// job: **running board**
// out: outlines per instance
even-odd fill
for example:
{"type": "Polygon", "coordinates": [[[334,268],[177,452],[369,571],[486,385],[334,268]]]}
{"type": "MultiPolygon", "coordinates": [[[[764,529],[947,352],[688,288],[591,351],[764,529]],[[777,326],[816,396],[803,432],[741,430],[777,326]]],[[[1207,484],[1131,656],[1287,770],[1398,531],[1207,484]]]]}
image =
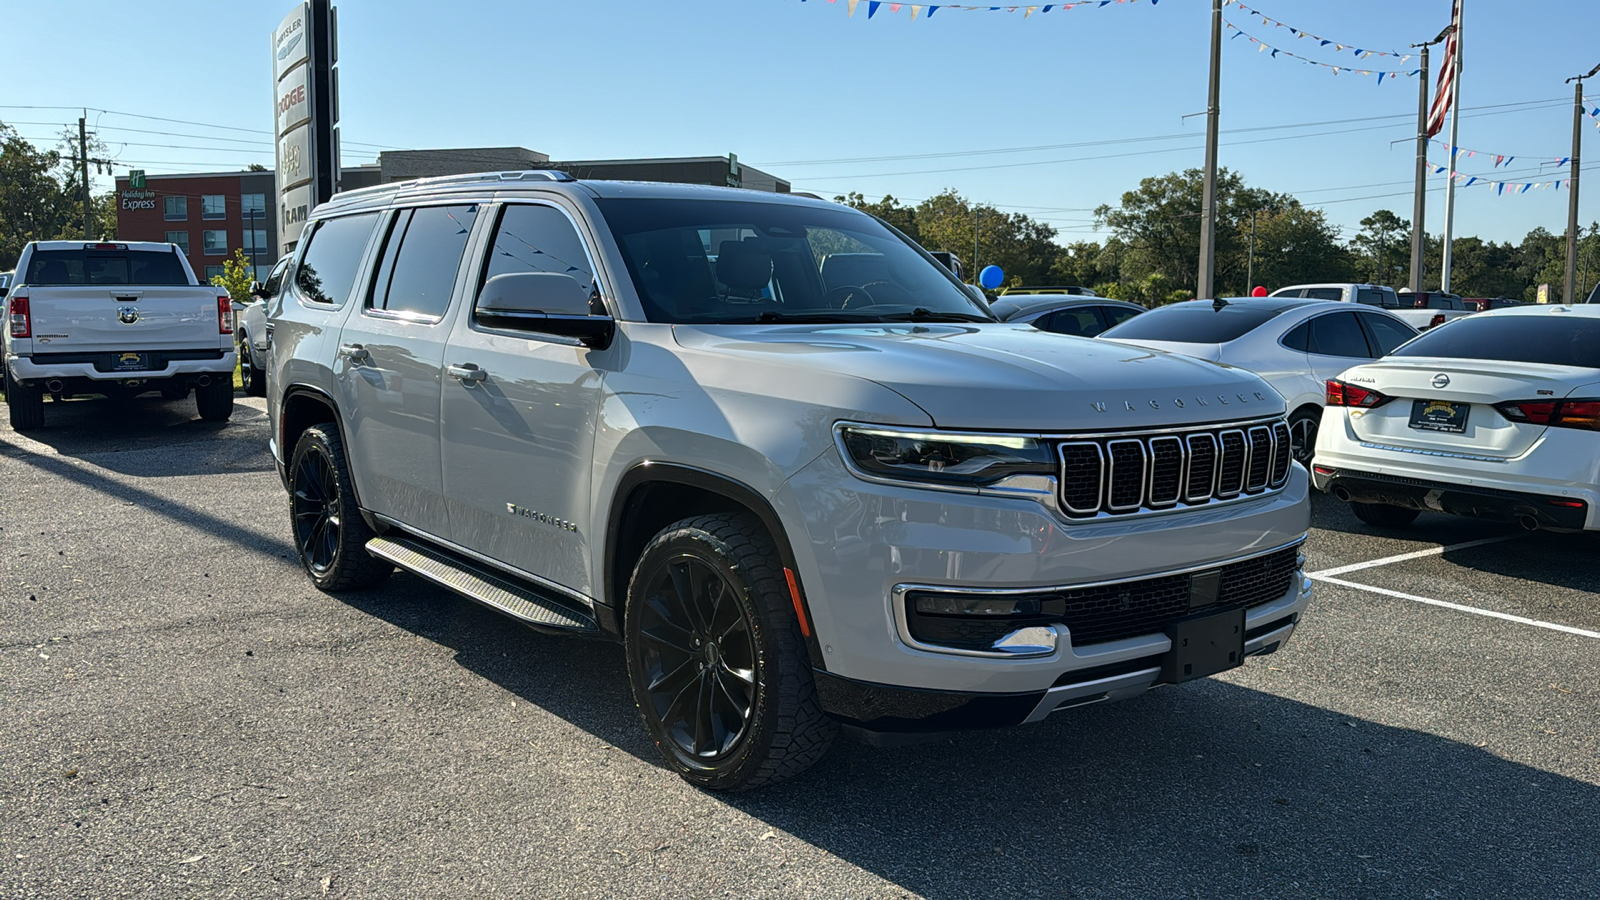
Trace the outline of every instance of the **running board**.
{"type": "Polygon", "coordinates": [[[536,629],[564,633],[599,634],[596,621],[589,613],[549,598],[527,584],[496,572],[486,566],[417,540],[401,536],[388,537],[380,536],[368,540],[366,552],[456,593],[507,614],[536,629]]]}

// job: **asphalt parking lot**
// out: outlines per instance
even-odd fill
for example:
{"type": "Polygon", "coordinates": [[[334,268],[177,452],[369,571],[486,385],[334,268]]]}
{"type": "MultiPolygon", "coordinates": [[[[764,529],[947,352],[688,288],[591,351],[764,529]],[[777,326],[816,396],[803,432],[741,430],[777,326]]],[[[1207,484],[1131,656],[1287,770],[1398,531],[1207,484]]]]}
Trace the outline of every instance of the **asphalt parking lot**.
{"type": "Polygon", "coordinates": [[[1318,574],[1317,600],[1288,649],[1215,679],[1153,691],[1129,703],[1069,710],[1040,725],[885,750],[844,742],[806,777],[749,796],[699,793],[660,766],[630,703],[619,646],[542,636],[400,573],[377,593],[335,599],[311,589],[291,555],[284,497],[268,454],[262,401],[244,399],[225,428],[194,419],[192,404],[146,399],[126,408],[90,400],[54,410],[35,440],[0,427],[0,883],[4,897],[926,896],[931,897],[1600,897],[1600,536],[1532,534],[1427,513],[1408,530],[1384,533],[1360,524],[1334,499],[1317,496],[1307,569],[1318,574]]]}

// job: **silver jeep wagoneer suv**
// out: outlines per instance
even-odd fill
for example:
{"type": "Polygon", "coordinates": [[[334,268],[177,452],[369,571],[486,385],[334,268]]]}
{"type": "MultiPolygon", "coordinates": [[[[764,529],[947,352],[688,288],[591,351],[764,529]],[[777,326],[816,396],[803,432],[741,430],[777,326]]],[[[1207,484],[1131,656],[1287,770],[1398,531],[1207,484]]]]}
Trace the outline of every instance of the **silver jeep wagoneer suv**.
{"type": "Polygon", "coordinates": [[[1152,686],[1215,674],[1284,645],[1310,599],[1299,550],[1308,526],[1307,473],[1292,461],[1283,400],[1255,375],[1205,362],[997,322],[975,293],[892,227],[864,213],[814,199],[725,188],[574,180],[558,172],[517,172],[401,183],[342,194],[312,213],[280,292],[268,301],[272,334],[267,379],[273,450],[291,498],[294,541],[311,580],[328,592],[374,587],[399,567],[547,631],[620,639],[640,714],[669,766],[698,786],[751,788],[802,772],[825,752],[841,725],[867,737],[1037,722],[1059,708],[1130,697],[1152,686]]]}

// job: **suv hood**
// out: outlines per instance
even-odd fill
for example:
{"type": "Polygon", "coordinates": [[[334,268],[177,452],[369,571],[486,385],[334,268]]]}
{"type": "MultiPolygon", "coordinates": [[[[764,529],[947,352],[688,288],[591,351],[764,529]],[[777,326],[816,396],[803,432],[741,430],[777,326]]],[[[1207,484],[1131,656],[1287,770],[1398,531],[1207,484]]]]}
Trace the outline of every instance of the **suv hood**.
{"type": "MultiPolygon", "coordinates": [[[[1171,354],[1104,341],[1050,334],[1028,326],[1005,324],[888,323],[872,324],[674,326],[675,339],[686,349],[748,359],[751,366],[780,360],[787,366],[806,365],[867,379],[899,393],[928,412],[938,427],[969,430],[1048,431],[1116,430],[1206,423],[1282,415],[1283,399],[1261,379],[1246,371],[1171,354]]],[[[793,389],[802,397],[807,385],[797,382],[793,389]]]]}

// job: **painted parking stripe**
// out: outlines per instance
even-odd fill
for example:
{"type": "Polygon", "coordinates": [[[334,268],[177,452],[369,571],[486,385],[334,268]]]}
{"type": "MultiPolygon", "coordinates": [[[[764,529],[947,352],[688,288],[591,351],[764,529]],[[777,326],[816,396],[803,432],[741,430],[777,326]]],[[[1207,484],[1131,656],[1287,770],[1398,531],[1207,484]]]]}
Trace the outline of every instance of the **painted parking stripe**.
{"type": "Polygon", "coordinates": [[[1384,588],[1347,581],[1325,575],[1310,575],[1314,580],[1349,588],[1483,616],[1594,639],[1600,639],[1600,632],[1592,631],[1459,604],[1409,594],[1384,588]]]}
{"type": "Polygon", "coordinates": [[[1523,537],[1520,533],[1470,541],[1452,545],[1436,547],[1333,568],[1309,574],[1312,578],[1337,576],[1360,570],[1416,559],[1440,555],[1448,552],[1512,540],[1523,537]]]}

